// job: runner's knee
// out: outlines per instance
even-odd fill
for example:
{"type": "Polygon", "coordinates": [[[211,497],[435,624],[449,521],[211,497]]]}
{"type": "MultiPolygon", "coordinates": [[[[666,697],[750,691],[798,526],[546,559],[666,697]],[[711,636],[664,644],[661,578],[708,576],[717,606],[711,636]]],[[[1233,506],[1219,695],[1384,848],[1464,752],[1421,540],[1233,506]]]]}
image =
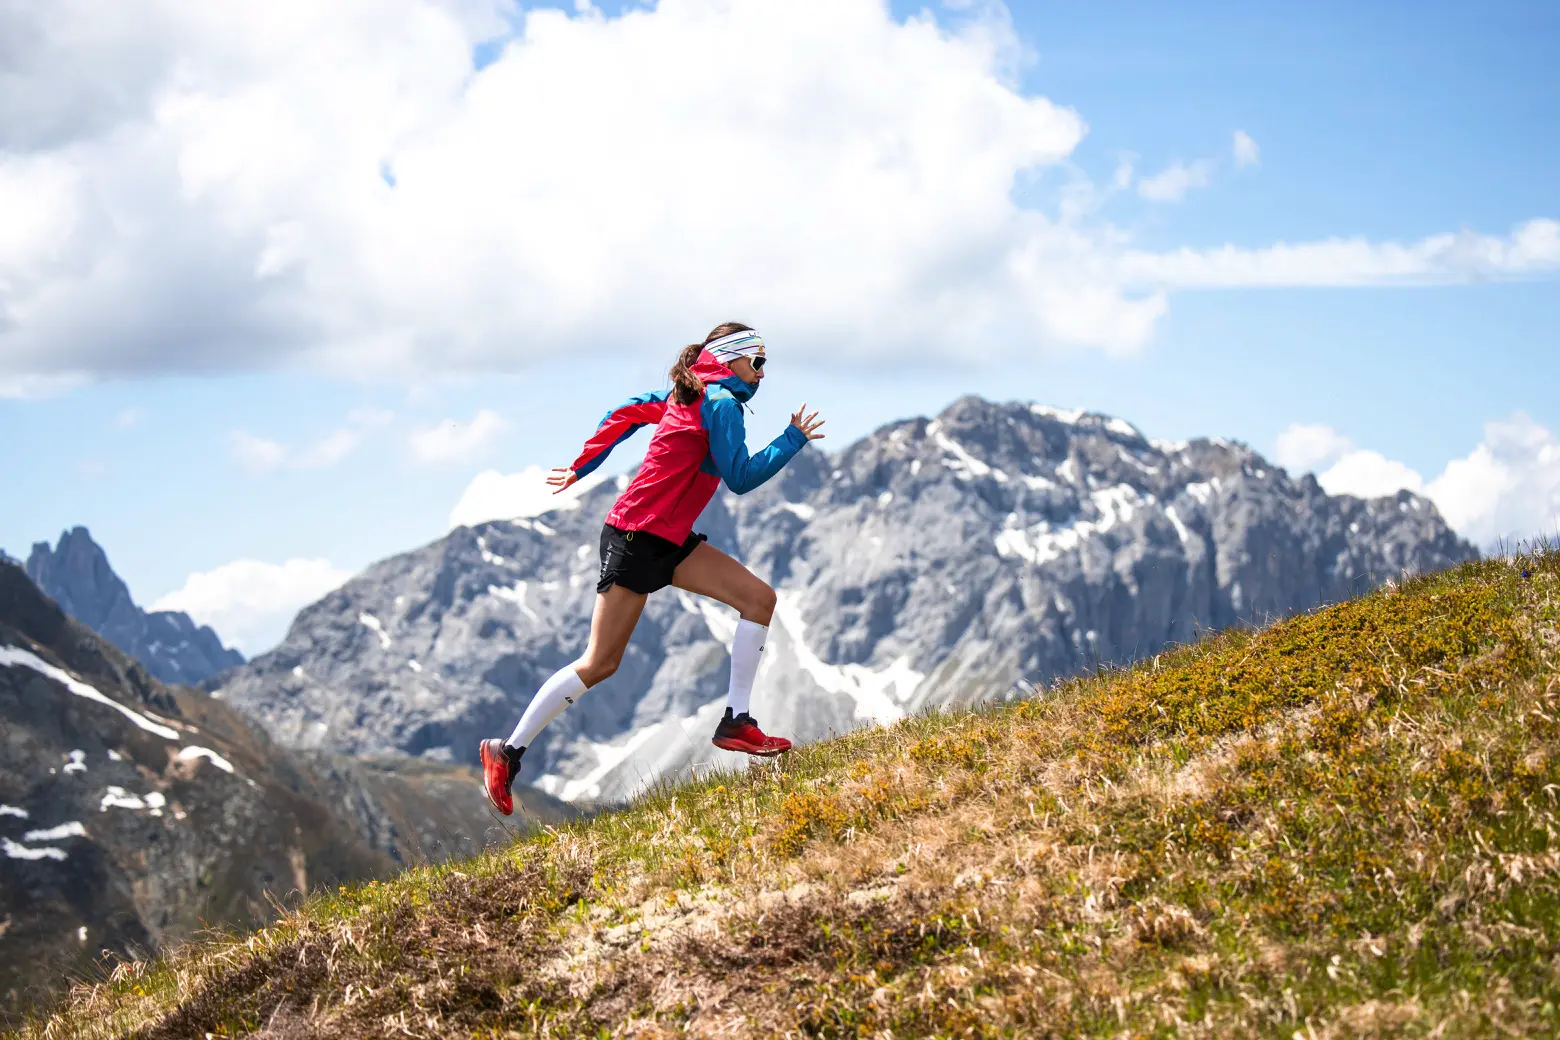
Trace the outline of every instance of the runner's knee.
{"type": "Polygon", "coordinates": [[[766,583],[760,583],[751,595],[741,611],[742,617],[757,624],[766,626],[770,624],[777,600],[777,595],[774,589],[766,583]]]}
{"type": "Polygon", "coordinates": [[[618,668],[621,661],[621,654],[611,657],[598,660],[587,659],[580,662],[576,667],[576,672],[588,688],[593,687],[613,675],[618,668]]]}

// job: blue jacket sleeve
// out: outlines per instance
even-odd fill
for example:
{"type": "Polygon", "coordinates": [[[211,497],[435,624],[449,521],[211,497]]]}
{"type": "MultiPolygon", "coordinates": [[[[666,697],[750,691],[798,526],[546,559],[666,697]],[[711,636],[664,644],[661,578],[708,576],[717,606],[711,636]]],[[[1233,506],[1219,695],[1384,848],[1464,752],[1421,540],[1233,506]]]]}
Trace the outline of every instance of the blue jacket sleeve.
{"type": "Polygon", "coordinates": [[[730,489],[737,494],[744,494],[760,486],[776,474],[806,443],[806,436],[795,426],[790,425],[766,447],[750,456],[746,448],[745,426],[740,403],[729,394],[707,395],[702,408],[705,427],[709,437],[710,451],[716,470],[730,489]]]}

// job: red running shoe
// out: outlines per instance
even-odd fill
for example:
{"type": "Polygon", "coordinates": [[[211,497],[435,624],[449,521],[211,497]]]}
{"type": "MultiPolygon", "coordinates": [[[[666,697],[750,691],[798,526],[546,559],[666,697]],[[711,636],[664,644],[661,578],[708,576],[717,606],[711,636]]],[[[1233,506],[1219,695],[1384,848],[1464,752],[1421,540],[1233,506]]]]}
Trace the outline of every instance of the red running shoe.
{"type": "Polygon", "coordinates": [[[742,752],[759,757],[772,757],[791,750],[793,744],[785,738],[765,735],[751,715],[745,712],[734,717],[730,708],[727,708],[724,716],[718,725],[712,742],[716,747],[726,750],[742,752]]]}
{"type": "Polygon", "coordinates": [[[524,749],[514,750],[507,747],[501,739],[493,738],[481,741],[479,751],[484,779],[484,787],[487,798],[496,810],[507,817],[513,813],[512,785],[518,772],[524,749]]]}

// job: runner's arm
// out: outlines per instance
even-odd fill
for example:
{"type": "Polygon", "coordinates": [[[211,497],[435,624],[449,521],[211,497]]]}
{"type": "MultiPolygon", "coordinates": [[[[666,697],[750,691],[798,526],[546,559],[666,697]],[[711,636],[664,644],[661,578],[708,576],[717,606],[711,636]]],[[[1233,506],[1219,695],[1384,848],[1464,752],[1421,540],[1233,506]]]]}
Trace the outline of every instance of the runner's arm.
{"type": "Polygon", "coordinates": [[[669,391],[662,390],[636,396],[608,413],[600,423],[597,430],[585,445],[580,455],[570,467],[578,478],[582,478],[598,468],[614,448],[644,425],[658,423],[663,416],[669,391]]]}
{"type": "Polygon", "coordinates": [[[707,395],[703,408],[705,425],[710,441],[710,453],[718,473],[733,492],[743,494],[755,489],[775,475],[807,442],[806,435],[799,429],[790,425],[765,448],[752,455],[747,452],[744,421],[741,406],[735,398],[725,394],[712,397],[707,395]]]}

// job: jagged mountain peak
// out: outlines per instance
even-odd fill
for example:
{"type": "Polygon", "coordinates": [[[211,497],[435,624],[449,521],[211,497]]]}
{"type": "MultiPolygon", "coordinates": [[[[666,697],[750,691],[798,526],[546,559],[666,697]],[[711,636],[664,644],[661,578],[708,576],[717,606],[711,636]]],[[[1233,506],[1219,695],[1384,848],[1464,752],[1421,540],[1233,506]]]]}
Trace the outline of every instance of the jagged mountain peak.
{"type": "Polygon", "coordinates": [[[146,612],[136,605],[126,584],[115,572],[106,553],[85,526],[76,526],[62,533],[55,548],[44,542],[34,543],[25,567],[28,577],[69,614],[141,662],[159,681],[194,684],[244,662],[242,653],[226,647],[211,627],[197,625],[186,613],[170,611],[146,612]]]}
{"type": "Polygon", "coordinates": [[[98,632],[117,615],[136,609],[127,586],[113,570],[104,551],[94,540],[86,526],[76,526],[62,533],[53,549],[45,540],[33,544],[27,563],[28,574],[40,587],[49,590],[50,594],[69,614],[98,632]]]}
{"type": "MultiPolygon", "coordinates": [[[[1295,478],[1245,443],[1216,437],[1176,441],[1150,439],[1124,418],[1027,402],[996,402],[971,395],[962,397],[934,418],[920,417],[889,423],[842,451],[829,476],[848,499],[863,493],[880,494],[900,486],[945,482],[980,486],[982,499],[1008,505],[1037,499],[1033,492],[1053,510],[1076,502],[1084,509],[1097,492],[1146,496],[1168,501],[1185,492],[1202,499],[1229,481],[1260,482],[1273,492],[1291,497],[1327,498],[1312,473],[1295,478]]],[[[1358,507],[1368,514],[1395,508],[1434,513],[1434,505],[1423,496],[1405,490],[1382,498],[1389,506],[1367,503],[1358,507]]]]}

